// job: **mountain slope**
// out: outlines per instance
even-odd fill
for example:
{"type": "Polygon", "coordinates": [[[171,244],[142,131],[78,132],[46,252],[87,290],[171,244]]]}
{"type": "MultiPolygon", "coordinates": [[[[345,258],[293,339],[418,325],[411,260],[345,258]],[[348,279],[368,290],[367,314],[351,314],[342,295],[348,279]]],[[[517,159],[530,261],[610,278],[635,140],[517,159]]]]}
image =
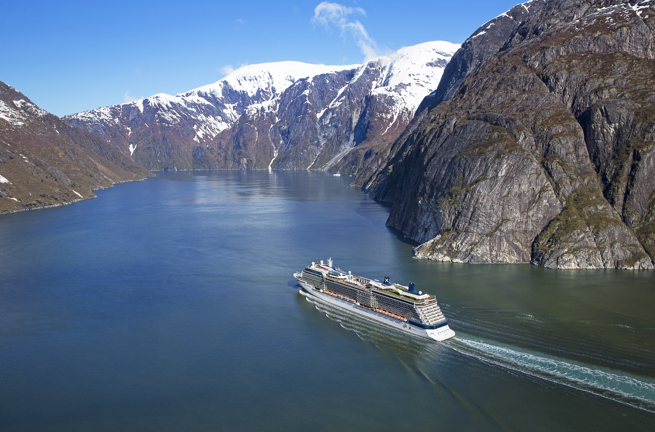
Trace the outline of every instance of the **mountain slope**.
{"type": "Polygon", "coordinates": [[[424,96],[435,89],[445,66],[458,46],[445,42],[430,42],[401,50],[392,55],[378,58],[359,66],[327,66],[288,62],[245,66],[216,83],[176,96],[158,95],[142,100],[65,117],[65,121],[95,134],[111,143],[124,153],[150,169],[279,168],[339,169],[352,172],[361,166],[361,155],[342,159],[353,149],[393,142],[408,123],[424,96]]]}
{"type": "Polygon", "coordinates": [[[422,102],[419,113],[398,141],[373,157],[374,173],[363,172],[358,179],[376,199],[393,204],[388,224],[422,244],[416,251],[418,256],[438,260],[477,263],[532,263],[551,268],[652,268],[655,255],[655,133],[654,52],[655,6],[651,1],[535,0],[516,7],[483,25],[463,44],[446,69],[437,90],[422,102]]]}
{"type": "Polygon", "coordinates": [[[310,65],[297,62],[281,62],[245,66],[218,82],[175,96],[157,94],[146,99],[63,117],[66,122],[86,130],[105,140],[149,169],[158,170],[204,168],[216,168],[215,155],[207,146],[218,134],[232,126],[250,105],[268,103],[300,78],[316,74],[335,72],[350,67],[346,66],[327,67],[322,65],[310,65]],[[198,165],[194,157],[198,152],[214,154],[210,166],[198,165]]]}
{"type": "Polygon", "coordinates": [[[36,106],[26,96],[0,81],[0,213],[65,204],[95,196],[93,190],[108,187],[119,182],[143,179],[151,174],[98,137],[66,123],[36,106]]]}

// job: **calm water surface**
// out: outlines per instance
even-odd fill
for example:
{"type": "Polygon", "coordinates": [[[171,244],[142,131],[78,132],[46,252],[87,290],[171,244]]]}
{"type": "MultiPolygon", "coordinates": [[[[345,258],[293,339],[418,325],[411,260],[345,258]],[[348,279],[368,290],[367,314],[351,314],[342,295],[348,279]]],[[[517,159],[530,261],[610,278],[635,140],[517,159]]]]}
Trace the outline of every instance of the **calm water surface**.
{"type": "Polygon", "coordinates": [[[348,185],[350,178],[303,172],[214,172],[163,174],[143,182],[124,184],[97,193],[99,198],[64,207],[0,216],[0,430],[88,430],[92,431],[141,430],[353,430],[654,430],[655,424],[655,272],[609,271],[551,271],[531,266],[474,266],[438,263],[412,259],[411,247],[384,226],[388,211],[348,185]],[[444,344],[416,340],[312,302],[299,293],[291,273],[330,255],[343,268],[368,277],[390,276],[400,283],[416,282],[419,289],[435,294],[458,337],[444,344]]]}

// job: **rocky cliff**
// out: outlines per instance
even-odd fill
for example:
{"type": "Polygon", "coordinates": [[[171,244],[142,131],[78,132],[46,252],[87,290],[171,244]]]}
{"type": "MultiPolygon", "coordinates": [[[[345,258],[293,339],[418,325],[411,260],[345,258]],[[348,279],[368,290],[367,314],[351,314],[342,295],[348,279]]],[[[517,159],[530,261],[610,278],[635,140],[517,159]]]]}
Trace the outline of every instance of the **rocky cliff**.
{"type": "Polygon", "coordinates": [[[416,250],[417,256],[437,260],[474,263],[531,263],[551,268],[653,268],[655,253],[655,51],[653,32],[655,28],[655,4],[650,1],[584,0],[534,0],[515,7],[480,27],[462,46],[447,67],[437,90],[423,101],[414,120],[392,146],[386,146],[370,157],[369,169],[361,172],[357,179],[376,199],[393,204],[388,224],[421,244],[416,250]]]}
{"type": "Polygon", "coordinates": [[[158,95],[142,100],[68,116],[65,121],[95,134],[144,166],[152,170],[230,168],[328,169],[344,172],[354,172],[362,167],[370,148],[392,143],[410,121],[423,98],[436,88],[445,66],[459,46],[445,42],[429,42],[403,49],[391,55],[377,58],[362,65],[344,66],[309,65],[296,62],[285,62],[245,66],[216,83],[176,96],[158,95]]]}
{"type": "Polygon", "coordinates": [[[93,191],[120,182],[142,179],[152,174],[96,136],[66,123],[36,106],[26,96],[0,81],[0,213],[65,204],[95,196],[93,191]]]}

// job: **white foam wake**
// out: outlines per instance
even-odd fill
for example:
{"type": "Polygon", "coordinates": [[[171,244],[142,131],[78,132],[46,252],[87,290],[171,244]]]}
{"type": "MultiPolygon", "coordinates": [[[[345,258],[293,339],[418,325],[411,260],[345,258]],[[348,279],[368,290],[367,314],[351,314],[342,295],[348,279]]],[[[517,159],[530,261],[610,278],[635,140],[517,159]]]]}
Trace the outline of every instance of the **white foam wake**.
{"type": "Polygon", "coordinates": [[[530,352],[518,348],[476,339],[459,332],[456,340],[446,344],[460,353],[475,357],[481,360],[554,382],[586,391],[642,409],[655,412],[655,380],[644,377],[638,377],[619,371],[605,369],[597,366],[587,365],[570,360],[558,358],[539,353],[530,352]]]}

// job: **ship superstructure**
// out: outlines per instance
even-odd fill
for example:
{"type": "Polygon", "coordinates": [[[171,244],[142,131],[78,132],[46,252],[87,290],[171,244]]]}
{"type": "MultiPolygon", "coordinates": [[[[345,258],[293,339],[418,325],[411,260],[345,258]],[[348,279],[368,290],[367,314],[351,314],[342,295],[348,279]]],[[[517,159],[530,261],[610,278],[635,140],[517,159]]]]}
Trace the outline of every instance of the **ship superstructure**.
{"type": "Polygon", "coordinates": [[[454,332],[449,328],[447,320],[440,309],[434,296],[416,290],[414,282],[406,286],[390,282],[389,277],[385,276],[384,281],[374,280],[351,274],[334,267],[331,258],[325,264],[321,261],[317,263],[313,262],[300,273],[293,274],[307,293],[324,301],[415,335],[442,341],[454,336],[454,332]]]}

